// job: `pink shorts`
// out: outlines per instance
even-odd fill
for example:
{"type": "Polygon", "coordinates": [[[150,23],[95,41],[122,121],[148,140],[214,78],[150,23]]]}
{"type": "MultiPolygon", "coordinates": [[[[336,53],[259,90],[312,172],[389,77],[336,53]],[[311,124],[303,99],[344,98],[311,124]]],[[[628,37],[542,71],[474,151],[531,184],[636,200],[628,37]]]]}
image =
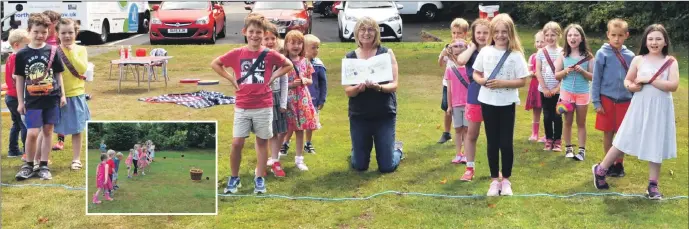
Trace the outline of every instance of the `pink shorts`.
{"type": "Polygon", "coordinates": [[[576,104],[574,105],[583,106],[588,105],[590,101],[590,97],[589,93],[574,93],[568,92],[564,90],[560,90],[560,99],[563,101],[568,101],[573,102],[576,104]]]}
{"type": "Polygon", "coordinates": [[[467,102],[465,109],[465,116],[468,121],[473,122],[481,122],[483,121],[481,105],[473,104],[468,104],[467,102]]]}

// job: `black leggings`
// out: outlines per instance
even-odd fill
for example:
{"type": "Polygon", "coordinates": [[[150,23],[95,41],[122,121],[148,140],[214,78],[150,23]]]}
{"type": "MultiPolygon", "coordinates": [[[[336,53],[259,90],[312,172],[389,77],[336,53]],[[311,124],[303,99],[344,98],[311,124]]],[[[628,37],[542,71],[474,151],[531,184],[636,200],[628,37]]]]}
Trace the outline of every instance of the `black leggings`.
{"type": "Polygon", "coordinates": [[[500,169],[500,153],[501,151],[503,160],[502,167],[502,174],[504,178],[509,178],[511,175],[514,157],[513,146],[513,136],[515,121],[515,103],[507,106],[494,106],[482,103],[481,105],[483,117],[485,125],[485,130],[487,142],[487,155],[491,174],[491,178],[498,178],[500,169]]]}
{"type": "Polygon", "coordinates": [[[549,98],[546,98],[543,93],[540,93],[542,103],[543,115],[543,124],[545,131],[546,135],[546,139],[554,141],[556,140],[560,140],[562,135],[562,131],[563,125],[562,116],[557,114],[556,109],[557,101],[558,103],[559,94],[555,94],[549,98]]]}
{"type": "Polygon", "coordinates": [[[137,161],[138,163],[138,160],[133,160],[134,174],[138,174],[138,170],[137,169],[138,165],[137,161]]]}

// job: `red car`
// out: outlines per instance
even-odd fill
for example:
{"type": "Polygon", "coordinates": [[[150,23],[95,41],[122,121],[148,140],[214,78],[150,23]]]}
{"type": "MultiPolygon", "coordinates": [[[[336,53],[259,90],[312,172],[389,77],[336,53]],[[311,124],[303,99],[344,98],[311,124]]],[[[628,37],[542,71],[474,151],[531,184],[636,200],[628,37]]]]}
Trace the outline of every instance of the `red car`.
{"type": "Polygon", "coordinates": [[[292,30],[298,30],[305,34],[311,34],[312,15],[311,11],[314,6],[309,6],[304,2],[266,2],[258,1],[251,5],[246,5],[244,9],[249,10],[253,13],[259,13],[278,27],[278,31],[283,38],[286,33],[292,30]]]}
{"type": "Polygon", "coordinates": [[[205,41],[214,44],[217,38],[225,37],[226,33],[226,24],[224,8],[218,1],[207,1],[205,2],[164,2],[159,5],[153,5],[153,14],[151,18],[149,36],[151,44],[158,44],[170,40],[184,40],[205,41]]]}

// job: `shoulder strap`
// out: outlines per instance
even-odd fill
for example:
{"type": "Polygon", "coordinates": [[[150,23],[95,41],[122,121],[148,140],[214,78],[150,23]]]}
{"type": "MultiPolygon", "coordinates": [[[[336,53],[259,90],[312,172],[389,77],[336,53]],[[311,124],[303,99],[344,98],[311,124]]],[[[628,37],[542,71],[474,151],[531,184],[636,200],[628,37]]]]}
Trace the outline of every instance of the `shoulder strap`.
{"type": "Polygon", "coordinates": [[[452,66],[451,69],[462,84],[465,88],[468,88],[469,83],[464,79],[464,77],[458,69],[454,66],[452,66]]]}
{"type": "MultiPolygon", "coordinates": [[[[585,57],[573,65],[568,67],[573,67],[579,65],[580,65],[588,61],[589,60],[589,56],[585,56],[585,57]]],[[[576,78],[577,77],[575,77],[572,82],[572,87],[574,87],[575,86],[576,78]]]]}
{"type": "Polygon", "coordinates": [[[237,81],[238,84],[240,84],[248,77],[253,74],[255,70],[258,66],[264,59],[266,55],[269,50],[268,48],[265,48],[260,54],[256,60],[252,65],[245,75],[238,80],[237,81]]]}
{"type": "Polygon", "coordinates": [[[349,59],[356,59],[357,57],[356,52],[354,51],[349,51],[351,52],[347,53],[345,57],[349,59]]]}
{"type": "Polygon", "coordinates": [[[46,78],[50,72],[50,69],[52,69],[52,64],[54,59],[55,53],[56,55],[57,46],[55,46],[51,45],[51,50],[50,54],[49,61],[46,68],[43,76],[42,77],[42,78],[35,80],[38,82],[46,78]]]}
{"type": "Polygon", "coordinates": [[[299,78],[301,78],[299,68],[298,70],[297,63],[296,65],[293,61],[293,68],[296,73],[296,76],[299,78]]]}
{"type": "Polygon", "coordinates": [[[502,67],[505,61],[509,55],[510,54],[510,50],[507,50],[503,55],[499,61],[497,65],[493,71],[492,71],[490,76],[489,76],[488,80],[491,80],[495,78],[502,67]]]}
{"type": "Polygon", "coordinates": [[[78,72],[75,68],[71,63],[63,51],[62,48],[58,48],[57,53],[63,63],[67,68],[70,72],[71,74],[80,79],[85,80],[86,78],[86,77],[78,73],[78,72]]]}
{"type": "Polygon", "coordinates": [[[671,58],[668,59],[661,67],[653,76],[649,81],[648,84],[649,84],[656,80],[658,76],[668,68],[671,66],[675,59],[671,57],[671,58]]]}
{"type": "Polygon", "coordinates": [[[612,48],[617,58],[620,62],[623,67],[624,67],[625,71],[628,71],[629,69],[629,67],[621,53],[620,50],[613,48],[612,48]]]}
{"type": "Polygon", "coordinates": [[[544,47],[542,50],[543,50],[543,53],[553,73],[554,75],[556,71],[556,69],[547,49],[547,48],[544,47]]]}

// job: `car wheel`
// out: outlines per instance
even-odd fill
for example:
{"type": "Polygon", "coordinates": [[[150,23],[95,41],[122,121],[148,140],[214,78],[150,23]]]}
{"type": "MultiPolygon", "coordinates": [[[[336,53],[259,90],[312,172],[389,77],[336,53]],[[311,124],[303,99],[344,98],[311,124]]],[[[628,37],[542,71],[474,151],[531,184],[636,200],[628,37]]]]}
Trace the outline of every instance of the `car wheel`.
{"type": "Polygon", "coordinates": [[[419,16],[423,19],[427,21],[432,21],[436,18],[438,10],[436,6],[434,5],[429,5],[424,5],[419,12],[419,16]]]}
{"type": "Polygon", "coordinates": [[[108,21],[105,21],[102,26],[101,29],[101,33],[99,37],[99,43],[102,44],[106,43],[108,41],[109,37],[110,30],[109,29],[109,25],[108,21]]]}
{"type": "Polygon", "coordinates": [[[346,40],[343,35],[342,29],[340,28],[338,28],[338,38],[339,38],[341,42],[346,42],[346,40]]]}
{"type": "Polygon", "coordinates": [[[209,41],[210,44],[215,44],[216,42],[216,31],[215,27],[216,28],[214,24],[213,27],[213,28],[210,40],[209,41]]]}
{"type": "Polygon", "coordinates": [[[223,25],[223,27],[219,34],[218,33],[218,38],[222,38],[226,37],[226,21],[223,25]]]}

